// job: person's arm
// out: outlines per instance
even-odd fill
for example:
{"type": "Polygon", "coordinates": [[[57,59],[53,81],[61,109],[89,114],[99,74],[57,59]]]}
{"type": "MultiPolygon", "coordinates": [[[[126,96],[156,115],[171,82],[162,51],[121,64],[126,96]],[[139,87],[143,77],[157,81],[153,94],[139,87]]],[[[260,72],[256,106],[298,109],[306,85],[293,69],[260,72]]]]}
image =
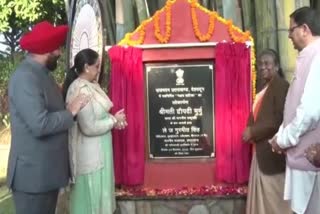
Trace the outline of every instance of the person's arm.
{"type": "Polygon", "coordinates": [[[251,111],[250,113],[247,121],[247,125],[245,129],[242,134],[242,140],[246,142],[250,142],[249,141],[251,138],[250,125],[251,127],[254,123],[253,115],[251,111]]]}
{"type": "Polygon", "coordinates": [[[270,115],[268,115],[268,119],[264,121],[259,123],[255,123],[250,127],[251,137],[254,142],[259,142],[264,139],[267,139],[272,138],[279,128],[283,119],[283,115],[284,105],[288,88],[288,84],[284,83],[280,86],[280,82],[272,92],[276,93],[270,101],[271,103],[267,103],[268,106],[269,104],[270,110],[270,115]]]}
{"type": "Polygon", "coordinates": [[[10,96],[9,98],[17,111],[17,116],[21,118],[26,124],[28,128],[35,137],[41,137],[57,133],[68,130],[72,126],[73,122],[73,117],[72,113],[66,110],[63,110],[55,112],[49,112],[47,108],[46,108],[44,95],[42,90],[37,82],[37,78],[29,72],[19,72],[14,78],[11,82],[10,90],[11,90],[10,96]]]}
{"type": "Polygon", "coordinates": [[[279,125],[280,124],[275,123],[273,119],[269,117],[268,121],[263,122],[265,123],[256,124],[250,127],[249,127],[251,134],[251,139],[249,140],[253,140],[255,142],[259,142],[264,139],[271,138],[277,130],[279,125]]]}
{"type": "Polygon", "coordinates": [[[289,148],[295,146],[299,143],[299,138],[307,132],[315,129],[319,125],[320,115],[320,99],[318,99],[319,96],[320,86],[319,82],[320,78],[320,71],[319,73],[320,65],[320,57],[318,54],[313,60],[311,65],[309,74],[306,81],[304,89],[299,106],[297,107],[296,114],[292,121],[285,127],[278,132],[277,137],[277,145],[283,149],[289,148]]]}
{"type": "MultiPolygon", "coordinates": [[[[94,112],[94,105],[101,105],[96,103],[96,101],[92,98],[86,106],[79,112],[77,116],[77,120],[79,124],[80,129],[83,134],[87,136],[98,136],[106,133],[112,129],[115,125],[117,121],[112,115],[107,112],[105,113],[110,115],[106,116],[108,117],[101,118],[97,118],[94,112]]],[[[81,88],[80,92],[87,95],[91,95],[89,89],[85,86],[81,88]]]]}

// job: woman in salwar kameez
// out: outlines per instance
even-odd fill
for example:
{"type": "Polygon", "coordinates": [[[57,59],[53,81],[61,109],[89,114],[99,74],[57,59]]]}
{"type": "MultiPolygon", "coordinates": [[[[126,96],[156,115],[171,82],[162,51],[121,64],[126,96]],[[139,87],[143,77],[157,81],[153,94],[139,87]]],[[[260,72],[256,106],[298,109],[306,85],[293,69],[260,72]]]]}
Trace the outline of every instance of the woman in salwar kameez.
{"type": "Polygon", "coordinates": [[[69,71],[65,82],[63,91],[65,95],[67,103],[80,94],[84,94],[91,97],[90,101],[79,113],[75,119],[75,124],[69,131],[69,139],[70,161],[72,176],[72,180],[70,200],[70,214],[110,214],[114,213],[116,206],[115,202],[113,158],[112,140],[111,131],[114,128],[122,129],[127,125],[125,115],[122,110],[111,116],[109,112],[113,105],[108,97],[96,81],[99,75],[100,61],[97,52],[90,49],[85,49],[76,54],[73,68],[69,71]]]}

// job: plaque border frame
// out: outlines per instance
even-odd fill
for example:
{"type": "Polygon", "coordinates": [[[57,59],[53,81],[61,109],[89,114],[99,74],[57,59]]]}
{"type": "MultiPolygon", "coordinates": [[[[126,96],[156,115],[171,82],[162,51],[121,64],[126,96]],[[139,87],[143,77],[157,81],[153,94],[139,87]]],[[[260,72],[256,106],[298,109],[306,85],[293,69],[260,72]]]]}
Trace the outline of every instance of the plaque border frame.
{"type": "Polygon", "coordinates": [[[177,160],[186,159],[203,159],[207,160],[215,158],[216,154],[215,152],[216,148],[215,143],[215,104],[214,100],[215,96],[214,95],[215,78],[214,71],[215,73],[214,64],[215,60],[209,61],[211,60],[195,60],[190,62],[182,61],[155,62],[148,62],[144,63],[144,76],[145,86],[144,90],[145,90],[146,101],[145,106],[146,110],[146,122],[147,126],[146,139],[147,148],[145,157],[150,160],[170,160],[179,159],[177,160]],[[189,67],[192,66],[197,67],[209,66],[211,71],[212,83],[212,113],[213,117],[212,122],[213,133],[212,146],[212,152],[207,156],[186,156],[164,157],[158,157],[154,156],[151,152],[150,143],[150,132],[149,109],[149,90],[148,73],[150,70],[150,68],[163,67],[168,67],[172,68],[177,67],[189,67]]]}

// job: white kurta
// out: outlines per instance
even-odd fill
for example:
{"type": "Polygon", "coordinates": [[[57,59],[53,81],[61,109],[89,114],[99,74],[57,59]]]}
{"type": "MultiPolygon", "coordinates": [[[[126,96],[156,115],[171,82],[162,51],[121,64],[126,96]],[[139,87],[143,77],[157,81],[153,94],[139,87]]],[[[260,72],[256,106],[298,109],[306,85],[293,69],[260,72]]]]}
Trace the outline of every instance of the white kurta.
{"type": "MultiPolygon", "coordinates": [[[[319,97],[320,85],[320,56],[316,56],[312,62],[303,93],[300,104],[297,109],[295,118],[284,129],[282,124],[276,136],[278,145],[284,149],[296,146],[299,142],[299,138],[305,133],[314,129],[317,127],[320,121],[320,101],[319,97]]],[[[316,182],[316,178],[320,176],[320,172],[304,171],[292,169],[287,166],[286,171],[284,198],[286,200],[291,200],[291,207],[294,212],[298,214],[303,214],[306,210],[313,190],[316,185],[320,185],[319,182],[316,182]]],[[[299,64],[299,57],[297,62],[299,64]]],[[[320,204],[320,197],[319,202],[320,204]]]]}

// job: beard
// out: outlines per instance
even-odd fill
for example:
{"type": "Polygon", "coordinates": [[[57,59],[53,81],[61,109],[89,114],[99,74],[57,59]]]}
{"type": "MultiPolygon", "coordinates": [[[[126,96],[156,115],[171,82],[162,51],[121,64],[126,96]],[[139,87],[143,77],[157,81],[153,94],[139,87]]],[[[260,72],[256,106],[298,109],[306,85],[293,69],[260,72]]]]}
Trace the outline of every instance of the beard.
{"type": "Polygon", "coordinates": [[[54,71],[57,67],[57,63],[60,56],[53,55],[49,55],[49,56],[46,62],[46,66],[50,71],[54,71]]]}

